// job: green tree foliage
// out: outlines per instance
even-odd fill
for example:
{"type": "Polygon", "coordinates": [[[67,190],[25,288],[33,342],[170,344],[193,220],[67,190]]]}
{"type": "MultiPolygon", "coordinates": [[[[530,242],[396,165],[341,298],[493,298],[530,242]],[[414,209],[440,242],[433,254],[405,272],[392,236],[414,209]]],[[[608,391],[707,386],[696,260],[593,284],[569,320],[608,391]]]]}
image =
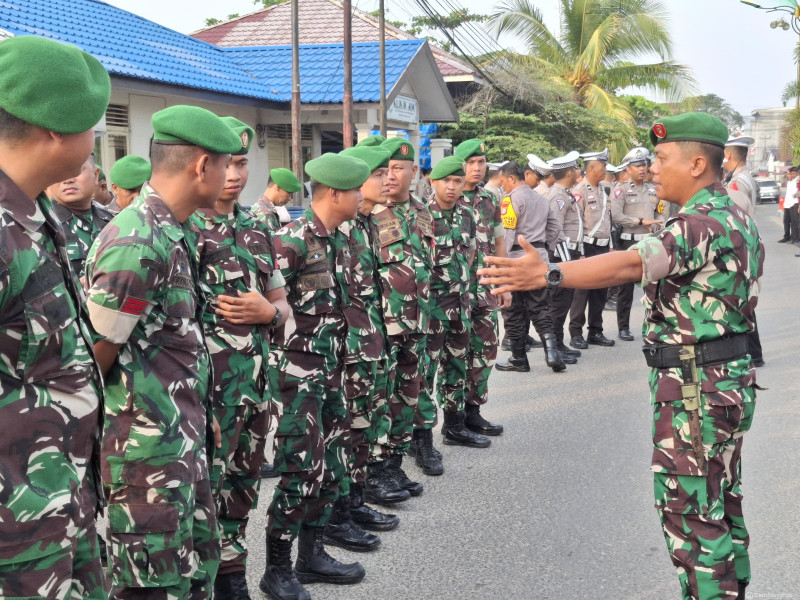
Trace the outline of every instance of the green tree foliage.
{"type": "Polygon", "coordinates": [[[428,33],[424,36],[432,43],[449,52],[454,50],[453,44],[449,39],[455,37],[455,30],[466,23],[475,22],[480,23],[489,19],[489,15],[480,15],[471,13],[466,9],[452,10],[449,14],[433,18],[429,16],[414,16],[411,21],[411,27],[405,30],[412,35],[418,36],[424,32],[437,32],[437,34],[428,33]],[[443,34],[446,30],[447,35],[443,34]]]}
{"type": "Polygon", "coordinates": [[[222,20],[214,18],[207,18],[205,21],[205,25],[208,27],[230,20],[235,19],[240,17],[240,14],[236,13],[227,15],[226,19],[222,20]]]}
{"type": "Polygon", "coordinates": [[[658,119],[673,114],[673,110],[669,106],[652,101],[640,95],[627,95],[621,97],[628,105],[632,115],[635,129],[634,137],[636,144],[649,146],[649,129],[658,119]]]}
{"type": "Polygon", "coordinates": [[[731,132],[740,130],[744,124],[744,117],[738,112],[725,100],[714,94],[707,94],[695,97],[696,104],[696,110],[709,113],[725,122],[731,132]]]}

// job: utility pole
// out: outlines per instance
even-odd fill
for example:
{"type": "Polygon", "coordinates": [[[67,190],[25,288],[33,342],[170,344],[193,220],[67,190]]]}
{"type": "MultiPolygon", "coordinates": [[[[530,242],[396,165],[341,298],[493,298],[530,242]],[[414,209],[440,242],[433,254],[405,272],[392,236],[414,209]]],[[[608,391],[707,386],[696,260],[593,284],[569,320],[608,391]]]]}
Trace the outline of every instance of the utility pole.
{"type": "Polygon", "coordinates": [[[380,0],[379,5],[379,33],[380,89],[379,116],[379,123],[380,135],[385,137],[387,132],[386,117],[386,72],[385,49],[385,0],[380,0]]]}
{"type": "Polygon", "coordinates": [[[344,54],[344,86],[343,109],[343,148],[350,148],[353,144],[353,134],[352,107],[353,102],[352,89],[352,11],[351,0],[343,0],[344,24],[343,46],[344,54]]]}
{"type": "MultiPolygon", "coordinates": [[[[292,84],[291,107],[292,151],[292,162],[293,172],[300,182],[303,182],[302,142],[300,116],[301,101],[300,80],[299,37],[299,0],[292,0],[291,8],[292,26],[292,84]]],[[[295,196],[295,205],[302,205],[302,189],[299,200],[295,196]]]]}

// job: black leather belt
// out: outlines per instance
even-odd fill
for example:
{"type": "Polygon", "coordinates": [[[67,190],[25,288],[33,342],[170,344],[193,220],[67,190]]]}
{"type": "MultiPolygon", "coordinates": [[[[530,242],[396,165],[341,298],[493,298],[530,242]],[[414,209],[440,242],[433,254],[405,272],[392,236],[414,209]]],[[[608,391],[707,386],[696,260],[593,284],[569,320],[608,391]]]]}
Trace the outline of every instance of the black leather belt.
{"type": "MultiPolygon", "coordinates": [[[[542,242],[533,242],[531,245],[536,248],[544,249],[546,248],[546,244],[542,242]]],[[[512,251],[523,250],[523,249],[520,245],[516,244],[515,244],[511,247],[510,251],[512,251]]]]}
{"type": "MultiPolygon", "coordinates": [[[[739,359],[747,355],[747,339],[745,334],[739,334],[732,337],[700,343],[694,346],[696,357],[696,366],[702,366],[719,364],[739,359]]],[[[645,345],[642,349],[648,366],[659,369],[680,367],[682,362],[680,357],[681,345],[645,345]]]]}

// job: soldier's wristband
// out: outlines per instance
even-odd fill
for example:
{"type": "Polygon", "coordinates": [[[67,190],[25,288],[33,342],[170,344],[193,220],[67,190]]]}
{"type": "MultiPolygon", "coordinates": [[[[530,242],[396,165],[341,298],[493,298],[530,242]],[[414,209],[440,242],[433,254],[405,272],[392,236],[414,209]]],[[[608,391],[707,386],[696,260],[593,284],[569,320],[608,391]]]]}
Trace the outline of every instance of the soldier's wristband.
{"type": "Polygon", "coordinates": [[[276,308],[276,312],[274,317],[272,321],[266,325],[269,327],[274,327],[278,326],[281,320],[282,316],[282,314],[279,308],[275,307],[276,308]]]}

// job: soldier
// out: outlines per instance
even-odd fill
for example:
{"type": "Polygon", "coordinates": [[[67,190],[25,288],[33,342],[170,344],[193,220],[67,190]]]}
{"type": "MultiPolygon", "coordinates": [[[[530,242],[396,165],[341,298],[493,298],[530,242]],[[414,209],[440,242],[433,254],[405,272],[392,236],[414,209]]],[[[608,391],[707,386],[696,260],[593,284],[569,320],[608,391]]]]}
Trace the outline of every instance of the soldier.
{"type": "Polygon", "coordinates": [[[98,182],[95,188],[93,195],[94,200],[101,205],[107,207],[114,199],[114,195],[109,189],[106,175],[103,169],[99,168],[98,182]]]}
{"type": "MultiPolygon", "coordinates": [[[[625,250],[649,236],[654,227],[660,226],[662,222],[658,217],[657,211],[658,199],[653,186],[644,182],[648,171],[649,150],[642,147],[634,147],[623,159],[629,179],[623,183],[618,183],[613,193],[611,204],[613,224],[621,226],[620,245],[617,249],[625,250]]],[[[626,341],[633,341],[634,337],[630,330],[630,314],[633,298],[633,283],[626,283],[619,287],[617,295],[617,316],[619,339],[626,341]]]]}
{"type": "Polygon", "coordinates": [[[256,217],[265,222],[269,230],[274,233],[284,225],[289,222],[288,218],[281,219],[281,212],[286,212],[285,206],[290,202],[292,194],[298,192],[302,189],[302,185],[292,171],[284,168],[277,168],[270,171],[267,188],[258,201],[250,210],[256,217]]]}
{"type": "MultiPolygon", "coordinates": [[[[368,463],[376,464],[389,459],[388,432],[390,427],[386,390],[389,374],[386,369],[386,337],[380,301],[376,257],[377,239],[372,230],[369,217],[376,205],[388,203],[388,183],[387,178],[389,151],[378,147],[361,146],[344,150],[341,155],[362,159],[372,172],[361,188],[361,198],[356,219],[342,224],[341,229],[349,239],[351,263],[351,282],[348,288],[349,302],[344,311],[348,326],[346,345],[344,390],[351,422],[347,477],[350,493],[340,495],[334,504],[330,520],[326,523],[324,543],[356,551],[377,550],[381,542],[378,536],[366,533],[362,528],[380,531],[394,529],[399,523],[398,516],[380,513],[364,504],[364,485],[368,463]]],[[[411,494],[393,484],[397,502],[408,499],[411,494]]]]}
{"type": "Polygon", "coordinates": [[[210,301],[202,315],[205,338],[213,368],[212,397],[213,414],[220,426],[222,445],[215,454],[210,473],[212,492],[217,502],[217,516],[221,537],[221,563],[214,585],[214,596],[234,600],[250,599],[245,574],[248,552],[245,534],[250,510],[256,506],[260,482],[260,472],[270,420],[267,358],[269,349],[267,329],[282,325],[289,313],[283,277],[277,269],[270,235],[266,227],[240,208],[237,202],[248,180],[248,153],[254,130],[234,117],[222,117],[241,141],[241,148],[234,152],[226,173],[224,188],[214,208],[199,208],[189,219],[188,247],[194,251],[194,261],[199,267],[199,278],[210,290],[210,301]]]}
{"type": "Polygon", "coordinates": [[[87,260],[88,310],[99,339],[94,346],[98,362],[106,378],[106,398],[102,458],[103,479],[109,504],[109,569],[112,575],[111,598],[210,598],[220,558],[216,511],[209,481],[209,464],[213,457],[210,408],[210,363],[201,320],[208,289],[198,283],[198,268],[182,225],[197,208],[213,208],[222,191],[230,153],[241,150],[241,140],[223,120],[203,108],[176,105],[155,113],[152,118],[154,134],[150,152],[153,168],[150,184],[144,187],[135,210],[122,210],[95,240],[87,260]]]}
{"type": "MultiPolygon", "coordinates": [[[[583,224],[579,206],[576,199],[569,190],[575,184],[579,171],[577,164],[579,154],[574,151],[562,157],[555,158],[549,161],[555,182],[549,189],[548,200],[550,204],[550,209],[558,219],[559,233],[555,242],[550,245],[550,258],[552,262],[562,262],[579,259],[582,255],[583,224]]],[[[549,308],[556,340],[556,346],[564,364],[576,364],[581,351],[568,348],[563,343],[565,322],[572,302],[573,290],[565,288],[551,288],[549,292],[549,308]]]]}
{"type": "Polygon", "coordinates": [[[107,598],[95,522],[102,498],[97,452],[102,384],[91,351],[92,345],[82,291],[70,264],[65,236],[50,212],[44,188],[77,173],[95,145],[92,128],[101,120],[110,99],[110,78],[98,60],[76,48],[35,36],[18,36],[0,42],[0,357],[0,423],[0,461],[3,471],[0,486],[0,598],[97,599],[107,598]]]}
{"type": "Polygon", "coordinates": [[[360,195],[359,189],[370,175],[369,167],[359,159],[329,153],[308,162],[304,168],[312,182],[312,203],[302,216],[277,232],[274,241],[279,268],[284,277],[294,321],[275,342],[280,351],[279,391],[283,409],[275,435],[275,466],[282,472],[267,513],[267,566],[259,588],[276,600],[310,598],[301,583],[355,584],[363,579],[365,572],[360,563],[342,564],[328,555],[322,543],[323,529],[329,518],[334,501],[349,489],[339,490],[347,471],[347,444],[349,440],[349,416],[343,393],[346,323],[344,313],[351,276],[351,262],[349,240],[339,227],[356,216],[360,195]],[[291,567],[291,548],[295,537],[299,537],[296,570],[291,567]]]}
{"type": "Polygon", "coordinates": [[[113,219],[113,214],[93,200],[99,170],[96,166],[94,155],[89,155],[78,174],[54,185],[49,188],[53,200],[52,213],[60,224],[66,237],[67,249],[73,270],[80,279],[83,275],[85,262],[92,243],[99,233],[113,219]]]}
{"type": "Polygon", "coordinates": [[[140,194],[142,186],[149,180],[152,170],[150,163],[145,159],[136,155],[128,155],[115,162],[111,169],[110,174],[112,189],[116,197],[114,201],[108,205],[108,210],[116,214],[129,205],[140,194]]]}
{"type": "Polygon", "coordinates": [[[654,448],[652,464],[656,505],[672,560],[677,569],[683,599],[743,598],[750,579],[747,530],[742,515],[742,496],[740,484],[742,439],[752,422],[757,388],[744,334],[752,329],[763,266],[763,247],[753,220],[729,198],[718,180],[728,128],[718,119],[705,113],[688,113],[662,119],[649,132],[655,148],[654,179],[658,196],[683,207],[663,230],[634,244],[629,252],[616,252],[559,266],[544,264],[529,246],[523,260],[488,259],[498,267],[481,270],[486,283],[500,286],[495,292],[560,285],[589,289],[624,282],[639,282],[645,291],[644,353],[650,372],[654,448]]]}
{"type": "MultiPolygon", "coordinates": [[[[608,152],[607,147],[603,152],[585,153],[581,155],[585,165],[586,175],[583,182],[573,188],[572,193],[578,204],[583,225],[583,241],[584,257],[590,257],[608,252],[610,245],[610,224],[609,197],[606,193],[603,178],[605,177],[608,152]]],[[[606,300],[607,289],[601,288],[593,290],[575,290],[570,311],[569,333],[571,338],[570,345],[577,349],[587,349],[589,344],[604,346],[614,346],[615,342],[603,336],[603,310],[606,300]],[[582,332],[586,319],[587,303],[589,313],[587,338],[583,338],[582,332]]]]}
{"type": "Polygon", "coordinates": [[[506,195],[501,186],[502,196],[498,197],[481,185],[487,169],[485,144],[479,138],[463,141],[455,150],[455,155],[464,161],[465,187],[457,202],[469,208],[475,222],[476,232],[476,254],[470,269],[469,289],[470,339],[467,360],[468,374],[466,384],[465,410],[466,414],[464,423],[472,432],[486,436],[497,436],[502,434],[504,426],[487,421],[479,411],[488,402],[488,383],[493,364],[497,357],[498,335],[498,310],[510,306],[511,295],[496,297],[490,294],[490,290],[478,284],[477,267],[483,264],[483,257],[489,255],[506,256],[506,249],[500,211],[500,199],[506,195]]]}
{"type": "Polygon", "coordinates": [[[434,454],[431,429],[413,429],[414,417],[418,406],[430,313],[429,288],[433,240],[433,222],[431,214],[422,201],[409,192],[416,169],[413,147],[402,138],[390,138],[380,146],[390,151],[388,178],[390,203],[385,206],[376,206],[372,215],[373,226],[377,229],[379,246],[378,269],[382,285],[382,303],[387,334],[388,371],[394,374],[394,380],[387,393],[391,423],[389,438],[391,457],[386,461],[369,469],[365,492],[368,499],[380,503],[384,478],[380,473],[382,464],[398,485],[416,497],[423,492],[422,484],[410,480],[402,469],[403,456],[408,453],[412,436],[417,440],[416,462],[427,475],[439,475],[444,471],[441,462],[434,454]]]}
{"type": "MultiPolygon", "coordinates": [[[[558,238],[560,227],[559,219],[550,208],[548,200],[532,190],[524,182],[524,173],[518,164],[512,161],[502,167],[504,189],[507,194],[501,206],[502,221],[505,229],[505,241],[508,257],[521,256],[522,250],[518,240],[521,236],[547,257],[546,243],[554,243],[558,238]]],[[[533,322],[535,328],[544,345],[546,364],[556,372],[562,371],[567,367],[558,351],[549,308],[547,290],[513,293],[506,326],[508,336],[511,341],[512,355],[507,361],[499,361],[495,366],[496,370],[507,371],[530,372],[530,367],[526,354],[525,339],[529,321],[533,322]]]]}

